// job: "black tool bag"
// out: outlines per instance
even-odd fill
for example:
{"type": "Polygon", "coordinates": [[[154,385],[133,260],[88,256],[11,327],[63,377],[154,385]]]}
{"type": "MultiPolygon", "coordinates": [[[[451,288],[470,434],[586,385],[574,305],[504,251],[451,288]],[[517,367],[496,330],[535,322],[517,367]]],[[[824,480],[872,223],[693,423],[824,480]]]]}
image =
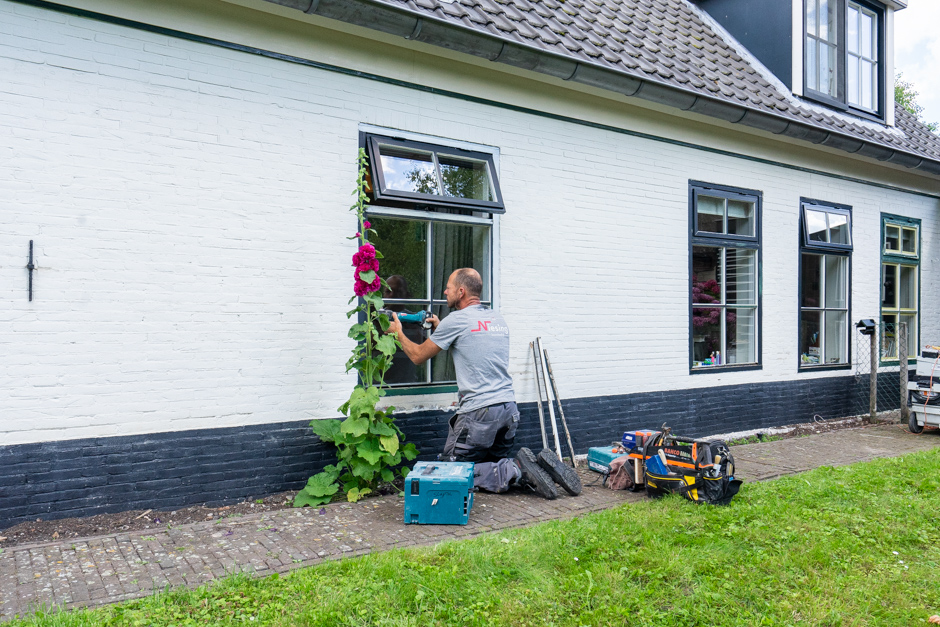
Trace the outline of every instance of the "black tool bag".
{"type": "Polygon", "coordinates": [[[669,493],[677,493],[694,502],[726,506],[738,492],[743,481],[734,479],[734,461],[728,446],[723,440],[690,439],[670,435],[667,431],[647,441],[643,454],[646,462],[645,483],[648,496],[657,498],[669,493]],[[654,457],[659,461],[650,461],[654,457]]]}

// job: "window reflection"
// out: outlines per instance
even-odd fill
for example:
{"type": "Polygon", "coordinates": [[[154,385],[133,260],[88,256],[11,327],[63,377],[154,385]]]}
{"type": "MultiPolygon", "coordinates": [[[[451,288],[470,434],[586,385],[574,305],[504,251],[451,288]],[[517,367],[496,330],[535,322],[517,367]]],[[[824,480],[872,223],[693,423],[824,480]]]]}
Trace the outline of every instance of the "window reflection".
{"type": "Polygon", "coordinates": [[[432,153],[394,146],[380,145],[380,154],[383,174],[386,188],[399,191],[432,194],[440,194],[432,153]]]}
{"type": "Polygon", "coordinates": [[[453,197],[490,201],[495,201],[490,182],[487,163],[483,161],[460,158],[441,154],[439,160],[445,195],[453,197]]]}

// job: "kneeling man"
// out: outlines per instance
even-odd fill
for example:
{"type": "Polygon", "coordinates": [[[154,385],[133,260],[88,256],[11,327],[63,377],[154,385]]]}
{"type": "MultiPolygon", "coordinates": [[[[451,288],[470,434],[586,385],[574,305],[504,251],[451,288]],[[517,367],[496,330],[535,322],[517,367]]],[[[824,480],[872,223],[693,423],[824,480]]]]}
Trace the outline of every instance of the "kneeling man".
{"type": "Polygon", "coordinates": [[[406,355],[416,364],[424,363],[443,350],[449,350],[454,362],[458,387],[458,407],[456,415],[450,420],[447,440],[441,458],[445,461],[466,461],[475,463],[475,486],[491,492],[505,492],[510,485],[529,486],[546,499],[557,498],[556,481],[572,495],[581,492],[580,480],[575,472],[563,463],[550,451],[542,451],[537,458],[528,448],[521,448],[515,459],[508,457],[513,446],[520,415],[515,402],[512,379],[509,373],[509,330],[501,314],[481,304],[482,278],[472,267],[454,270],[448,279],[445,294],[451,313],[442,320],[435,316],[431,316],[432,336],[419,345],[406,337],[395,313],[387,332],[397,336],[406,355]]]}

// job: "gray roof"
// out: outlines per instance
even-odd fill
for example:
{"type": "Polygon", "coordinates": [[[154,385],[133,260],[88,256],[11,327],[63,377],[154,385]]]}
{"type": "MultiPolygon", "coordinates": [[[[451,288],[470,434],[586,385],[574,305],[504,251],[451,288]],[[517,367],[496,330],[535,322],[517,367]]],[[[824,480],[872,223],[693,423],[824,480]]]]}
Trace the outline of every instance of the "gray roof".
{"type": "Polygon", "coordinates": [[[268,0],[309,12],[565,79],[702,114],[940,175],[940,139],[901,107],[897,108],[895,128],[836,112],[795,97],[712,20],[687,0],[268,0]]]}

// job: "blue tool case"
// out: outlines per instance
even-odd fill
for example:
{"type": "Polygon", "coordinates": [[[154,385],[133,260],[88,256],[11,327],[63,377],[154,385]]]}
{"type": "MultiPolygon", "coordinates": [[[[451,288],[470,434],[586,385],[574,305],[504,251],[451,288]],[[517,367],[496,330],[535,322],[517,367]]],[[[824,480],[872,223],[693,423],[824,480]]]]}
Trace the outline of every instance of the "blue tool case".
{"type": "Polygon", "coordinates": [[[417,462],[405,479],[405,487],[404,523],[409,524],[467,524],[473,501],[474,473],[474,464],[466,462],[417,462]]]}

